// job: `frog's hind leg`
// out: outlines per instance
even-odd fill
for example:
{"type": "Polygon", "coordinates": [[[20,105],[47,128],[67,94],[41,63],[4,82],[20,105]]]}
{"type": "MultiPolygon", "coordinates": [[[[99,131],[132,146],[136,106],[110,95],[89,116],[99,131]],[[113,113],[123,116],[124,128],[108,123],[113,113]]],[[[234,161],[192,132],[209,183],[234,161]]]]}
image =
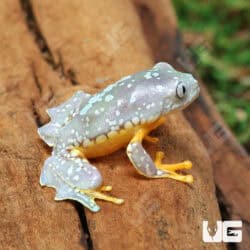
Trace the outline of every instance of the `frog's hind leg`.
{"type": "MultiPolygon", "coordinates": [[[[93,200],[96,199],[100,199],[112,202],[116,204],[121,204],[125,201],[122,199],[107,195],[101,192],[107,192],[112,190],[112,186],[100,186],[96,189],[81,189],[80,192],[89,195],[93,200]]],[[[75,147],[71,149],[71,154],[75,156],[75,157],[79,157],[87,164],[88,164],[97,170],[96,167],[92,166],[85,157],[81,150],[81,147],[75,147]]]]}
{"type": "Polygon", "coordinates": [[[46,160],[42,172],[40,179],[40,184],[55,188],[57,192],[56,195],[55,200],[64,200],[68,199],[75,200],[79,202],[86,207],[95,212],[99,211],[100,207],[96,204],[95,199],[100,199],[112,202],[118,204],[122,204],[123,200],[108,195],[104,193],[113,189],[109,186],[102,186],[102,178],[97,168],[90,164],[86,159],[82,159],[78,157],[64,157],[58,154],[54,154],[46,160]]]}
{"type": "Polygon", "coordinates": [[[151,158],[145,150],[142,145],[142,140],[148,133],[147,129],[143,128],[138,131],[129,144],[127,148],[127,155],[137,171],[141,174],[147,177],[152,178],[171,178],[182,182],[191,183],[193,182],[193,177],[190,175],[182,175],[175,172],[177,170],[184,169],[188,169],[192,167],[191,162],[187,161],[182,163],[174,164],[162,164],[161,161],[164,156],[162,152],[157,152],[155,163],[151,158]]]}

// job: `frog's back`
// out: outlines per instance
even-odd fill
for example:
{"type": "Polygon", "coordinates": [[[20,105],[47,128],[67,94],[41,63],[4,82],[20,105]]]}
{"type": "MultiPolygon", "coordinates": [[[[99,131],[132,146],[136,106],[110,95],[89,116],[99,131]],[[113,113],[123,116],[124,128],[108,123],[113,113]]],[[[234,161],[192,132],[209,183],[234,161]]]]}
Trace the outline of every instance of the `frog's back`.
{"type": "MultiPolygon", "coordinates": [[[[74,96],[68,101],[59,107],[52,109],[51,116],[52,121],[44,127],[40,129],[40,134],[49,145],[57,145],[58,151],[75,146],[80,146],[86,149],[92,148],[91,155],[96,156],[103,155],[109,149],[111,152],[118,149],[129,141],[137,129],[141,127],[150,124],[160,118],[163,113],[163,107],[166,103],[165,98],[169,88],[166,83],[171,72],[166,76],[166,69],[162,70],[158,65],[149,70],[140,72],[130,76],[126,76],[114,84],[110,85],[100,92],[92,96],[85,93],[81,92],[79,96],[74,96]],[[59,120],[57,116],[58,111],[62,116],[59,120]],[[100,148],[104,149],[99,153],[100,148]]],[[[174,103],[171,99],[173,95],[170,95],[170,105],[174,103]]]]}
{"type": "Polygon", "coordinates": [[[154,88],[148,83],[149,79],[145,78],[148,71],[138,73],[132,76],[128,76],[113,84],[104,89],[103,91],[93,96],[89,101],[85,107],[81,110],[80,114],[82,117],[86,137],[91,140],[103,135],[107,136],[108,132],[118,132],[125,129],[126,130],[147,123],[149,123],[157,119],[160,115],[163,102],[157,98],[154,92],[154,88]]]}

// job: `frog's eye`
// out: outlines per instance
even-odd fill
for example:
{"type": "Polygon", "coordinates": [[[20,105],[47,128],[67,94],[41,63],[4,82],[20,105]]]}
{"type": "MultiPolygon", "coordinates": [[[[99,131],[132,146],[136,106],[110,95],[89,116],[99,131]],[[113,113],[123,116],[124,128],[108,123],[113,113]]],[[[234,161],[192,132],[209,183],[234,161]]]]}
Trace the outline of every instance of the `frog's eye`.
{"type": "Polygon", "coordinates": [[[179,82],[176,89],[176,96],[181,99],[185,96],[186,92],[186,87],[183,82],[179,82]]]}

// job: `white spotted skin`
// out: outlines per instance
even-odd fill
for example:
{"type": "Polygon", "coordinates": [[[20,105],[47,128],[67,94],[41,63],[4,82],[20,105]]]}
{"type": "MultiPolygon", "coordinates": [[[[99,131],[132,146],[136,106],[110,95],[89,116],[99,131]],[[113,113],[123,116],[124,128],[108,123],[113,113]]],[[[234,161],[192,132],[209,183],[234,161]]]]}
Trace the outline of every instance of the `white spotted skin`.
{"type": "MultiPolygon", "coordinates": [[[[59,124],[55,129],[55,122],[52,122],[39,129],[39,133],[43,139],[46,139],[44,135],[49,130],[53,131],[52,135],[46,137],[50,139],[46,142],[51,146],[56,145],[57,150],[67,147],[82,145],[89,145],[83,142],[87,140],[94,141],[101,135],[107,136],[110,131],[119,131],[124,128],[126,128],[130,125],[134,126],[139,124],[150,123],[160,117],[173,111],[183,109],[197,97],[199,93],[199,87],[196,81],[191,74],[178,72],[170,65],[166,63],[158,63],[152,69],[127,76],[107,87],[100,92],[92,96],[81,92],[76,96],[67,101],[67,105],[77,106],[76,111],[71,117],[67,111],[64,118],[62,110],[66,108],[61,106],[60,115],[57,121],[59,124]],[[185,85],[186,91],[184,98],[180,99],[176,94],[177,90],[177,85],[181,82],[185,85]]],[[[56,108],[50,110],[56,111],[56,108]]]]}
{"type": "Polygon", "coordinates": [[[191,74],[176,71],[171,65],[162,62],[157,64],[149,70],[148,70],[124,77],[120,80],[104,89],[100,92],[92,96],[79,90],[74,96],[64,103],[57,107],[47,110],[51,118],[51,122],[42,127],[38,131],[40,135],[50,146],[54,146],[54,151],[59,152],[72,147],[80,145],[86,147],[93,144],[97,138],[97,142],[103,141],[106,138],[110,138],[109,133],[113,131],[118,132],[124,129],[128,129],[134,126],[147,123],[151,123],[160,117],[174,111],[183,109],[197,97],[199,93],[199,86],[191,74]],[[185,84],[186,93],[182,99],[177,96],[177,87],[179,83],[185,84]]]}
{"type": "MultiPolygon", "coordinates": [[[[85,159],[78,158],[77,151],[70,150],[74,148],[90,148],[94,145],[99,146],[92,150],[95,158],[99,147],[112,147],[110,141],[126,142],[128,134],[133,137],[133,128],[143,125],[151,124],[159,118],[166,115],[171,112],[183,109],[195,99],[199,93],[199,87],[196,81],[191,74],[178,72],[173,67],[166,63],[158,63],[152,69],[127,76],[107,87],[100,92],[92,96],[86,93],[79,91],[71,98],[64,103],[56,107],[49,109],[48,113],[51,119],[49,123],[38,129],[39,136],[49,145],[53,147],[52,155],[45,163],[41,176],[40,183],[57,189],[56,200],[71,199],[76,200],[93,211],[98,211],[99,208],[93,200],[88,196],[78,191],[81,189],[95,189],[102,185],[102,178],[98,170],[85,159]]],[[[139,155],[135,151],[132,156],[128,146],[128,155],[140,170],[140,164],[141,159],[148,159],[148,163],[145,169],[141,168],[147,175],[153,174],[153,164],[146,155],[139,145],[135,145],[139,155]]],[[[83,156],[87,157],[83,151],[83,156]]]]}
{"type": "Polygon", "coordinates": [[[145,123],[153,117],[156,119],[175,110],[182,109],[194,100],[198,95],[199,91],[199,87],[196,80],[189,74],[176,71],[169,64],[163,63],[158,63],[150,70],[141,72],[124,78],[114,84],[109,86],[99,93],[90,98],[87,104],[80,112],[82,122],[85,132],[84,137],[86,137],[91,140],[101,135],[106,135],[113,130],[119,130],[124,127],[127,122],[131,122],[133,124],[145,123]],[[179,99],[176,95],[176,86],[181,81],[186,84],[186,97],[183,99],[179,99]]]}

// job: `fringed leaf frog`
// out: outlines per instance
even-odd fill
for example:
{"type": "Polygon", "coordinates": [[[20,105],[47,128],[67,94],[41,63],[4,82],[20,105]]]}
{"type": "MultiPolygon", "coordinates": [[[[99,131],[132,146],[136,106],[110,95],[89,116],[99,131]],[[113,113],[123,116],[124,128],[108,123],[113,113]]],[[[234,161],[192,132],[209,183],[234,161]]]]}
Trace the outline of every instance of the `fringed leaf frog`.
{"type": "Polygon", "coordinates": [[[154,162],[142,146],[143,139],[153,142],[157,142],[157,138],[150,137],[148,134],[164,122],[166,115],[176,110],[182,110],[198,96],[199,92],[198,84],[191,74],[178,72],[171,65],[161,62],[149,70],[130,75],[125,77],[94,95],[87,94],[82,91],[76,92],[74,96],[64,103],[47,111],[51,119],[49,123],[38,129],[39,136],[53,149],[52,156],[46,160],[40,178],[41,185],[53,187],[57,190],[55,200],[73,199],[79,202],[94,212],[100,209],[94,199],[100,199],[119,204],[123,203],[122,199],[107,195],[106,192],[111,190],[111,186],[102,186],[102,177],[97,168],[90,163],[89,159],[109,154],[127,145],[127,155],[137,172],[149,178],[171,178],[182,182],[191,183],[194,178],[190,175],[180,175],[175,170],[190,169],[192,165],[190,160],[175,164],[163,164],[162,160],[164,156],[163,152],[157,152],[154,162]]]}

